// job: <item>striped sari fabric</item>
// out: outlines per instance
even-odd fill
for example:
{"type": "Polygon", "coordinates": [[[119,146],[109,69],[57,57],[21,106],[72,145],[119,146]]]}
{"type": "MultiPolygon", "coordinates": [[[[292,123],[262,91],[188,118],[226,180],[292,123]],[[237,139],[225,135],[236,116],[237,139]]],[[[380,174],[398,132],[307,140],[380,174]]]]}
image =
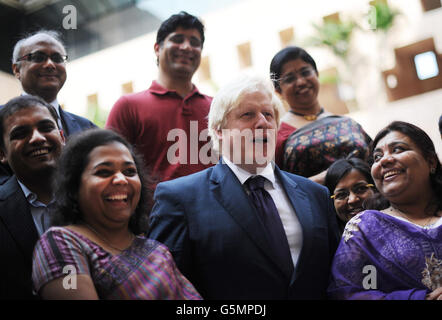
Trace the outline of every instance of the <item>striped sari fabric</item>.
{"type": "Polygon", "coordinates": [[[74,269],[77,274],[86,274],[90,276],[94,283],[97,293],[101,299],[136,299],[159,300],[198,300],[202,298],[193,286],[181,273],[176,266],[172,256],[167,247],[160,243],[142,236],[137,236],[131,246],[118,255],[113,255],[84,236],[67,228],[59,227],[51,227],[38,241],[34,250],[32,276],[34,289],[37,293],[46,283],[58,278],[67,276],[67,269],[71,276],[74,269]]]}

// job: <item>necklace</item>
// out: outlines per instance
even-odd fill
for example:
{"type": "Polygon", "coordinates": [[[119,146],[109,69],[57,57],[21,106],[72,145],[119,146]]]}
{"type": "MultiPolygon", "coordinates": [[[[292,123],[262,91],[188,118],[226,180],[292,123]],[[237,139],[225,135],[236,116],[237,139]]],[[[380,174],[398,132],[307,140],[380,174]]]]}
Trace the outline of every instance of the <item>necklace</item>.
{"type": "MultiPolygon", "coordinates": [[[[121,249],[112,245],[111,243],[90,225],[84,222],[84,225],[94,233],[96,234],[98,238],[105,242],[111,248],[120,252],[121,252],[128,248],[127,247],[123,249],[121,249]]],[[[135,237],[133,233],[130,233],[131,237],[130,241],[130,245],[133,242],[134,238],[135,237]]]]}
{"type": "Polygon", "coordinates": [[[301,116],[308,121],[313,121],[317,119],[319,115],[321,115],[324,111],[324,109],[322,107],[321,109],[317,114],[313,115],[307,115],[293,111],[294,110],[290,109],[289,112],[296,115],[301,116]]]}
{"type": "MultiPolygon", "coordinates": [[[[394,215],[398,216],[399,213],[399,216],[413,223],[422,227],[427,228],[431,227],[434,223],[431,223],[434,217],[434,215],[430,216],[426,221],[427,222],[423,224],[415,222],[413,219],[411,219],[404,213],[400,210],[391,206],[386,210],[388,210],[394,215]]],[[[437,213],[437,208],[436,211],[437,213]]]]}

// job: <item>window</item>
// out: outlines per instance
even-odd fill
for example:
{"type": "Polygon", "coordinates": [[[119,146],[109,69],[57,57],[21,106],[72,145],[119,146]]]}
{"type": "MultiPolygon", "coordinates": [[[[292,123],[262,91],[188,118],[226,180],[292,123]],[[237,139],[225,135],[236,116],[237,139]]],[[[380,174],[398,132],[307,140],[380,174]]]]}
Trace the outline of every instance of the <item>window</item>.
{"type": "Polygon", "coordinates": [[[283,48],[293,44],[294,42],[294,31],[293,27],[290,27],[279,32],[279,36],[281,44],[281,45],[283,48]]]}
{"type": "Polygon", "coordinates": [[[94,122],[98,127],[103,128],[104,128],[108,113],[107,111],[104,111],[99,107],[98,94],[96,93],[88,96],[87,97],[87,118],[94,122]]]}
{"type": "Polygon", "coordinates": [[[441,0],[421,0],[421,3],[424,11],[430,11],[436,9],[441,8],[442,4],[441,5],[441,0]]]}
{"type": "Polygon", "coordinates": [[[87,96],[87,105],[89,110],[92,109],[94,109],[98,107],[98,94],[94,94],[87,96]]]}
{"type": "Polygon", "coordinates": [[[122,93],[125,94],[133,93],[134,92],[133,89],[133,84],[131,80],[130,82],[129,82],[122,84],[122,93]]]}
{"type": "Polygon", "coordinates": [[[393,101],[409,97],[442,88],[441,60],[442,55],[437,53],[433,38],[427,38],[399,48],[394,48],[396,64],[392,69],[383,71],[382,73],[389,101],[393,101]]]}
{"type": "Polygon", "coordinates": [[[237,46],[237,50],[239,59],[239,64],[241,69],[246,68],[252,66],[251,43],[249,42],[245,43],[244,43],[237,46]]]}
{"type": "Polygon", "coordinates": [[[421,80],[424,80],[435,77],[439,74],[439,70],[436,56],[433,51],[428,51],[423,53],[417,54],[414,58],[415,66],[418,78],[421,80]]]}
{"type": "Polygon", "coordinates": [[[211,79],[210,64],[210,60],[208,56],[204,56],[206,57],[202,57],[199,69],[198,68],[198,73],[199,79],[201,79],[203,81],[207,81],[211,79]]]}
{"type": "Polygon", "coordinates": [[[388,5],[387,0],[373,0],[369,2],[369,5],[373,6],[377,3],[383,3],[387,5],[388,5]]]}
{"type": "Polygon", "coordinates": [[[339,12],[337,12],[323,17],[323,21],[326,23],[340,23],[340,17],[339,12]]]}
{"type": "Polygon", "coordinates": [[[388,87],[392,89],[396,88],[398,83],[397,77],[393,74],[390,74],[386,76],[386,82],[388,87]]]}

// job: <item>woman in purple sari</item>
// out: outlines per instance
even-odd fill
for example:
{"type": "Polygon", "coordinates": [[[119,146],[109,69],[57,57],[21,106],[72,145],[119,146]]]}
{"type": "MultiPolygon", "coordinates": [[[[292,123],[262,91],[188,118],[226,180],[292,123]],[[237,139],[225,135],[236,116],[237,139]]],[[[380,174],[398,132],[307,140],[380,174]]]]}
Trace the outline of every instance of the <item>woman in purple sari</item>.
{"type": "Polygon", "coordinates": [[[424,131],[412,124],[396,121],[379,132],[374,141],[372,149],[373,164],[371,174],[380,193],[378,198],[373,200],[372,206],[378,209],[363,211],[351,219],[346,226],[332,265],[332,277],[328,292],[330,299],[355,299],[442,300],[442,169],[432,141],[424,131]]]}
{"type": "Polygon", "coordinates": [[[34,250],[33,269],[32,277],[35,291],[44,299],[180,299],[202,299],[199,294],[188,280],[179,271],[167,247],[156,241],[147,238],[143,233],[147,231],[147,220],[151,199],[143,177],[143,165],[126,140],[111,130],[95,129],[86,131],[70,139],[64,149],[59,161],[56,178],[56,204],[57,208],[52,221],[54,226],[41,236],[34,250]]]}

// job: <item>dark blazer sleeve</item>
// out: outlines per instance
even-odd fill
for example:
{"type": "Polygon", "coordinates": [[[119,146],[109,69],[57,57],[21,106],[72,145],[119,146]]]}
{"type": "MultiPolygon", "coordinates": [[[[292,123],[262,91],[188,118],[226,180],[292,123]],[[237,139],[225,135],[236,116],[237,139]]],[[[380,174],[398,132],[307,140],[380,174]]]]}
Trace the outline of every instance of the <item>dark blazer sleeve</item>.
{"type": "MultiPolygon", "coordinates": [[[[6,164],[0,163],[0,185],[4,184],[12,175],[13,174],[8,164],[6,164]]],[[[0,109],[4,107],[4,105],[0,105],[0,109]]]]}
{"type": "Polygon", "coordinates": [[[150,216],[150,224],[148,232],[148,237],[156,240],[166,245],[172,254],[177,265],[181,272],[186,275],[191,270],[190,251],[190,244],[188,227],[184,209],[179,198],[179,193],[174,191],[172,183],[167,182],[158,184],[154,197],[155,203],[150,216]]]}
{"type": "Polygon", "coordinates": [[[0,272],[1,276],[0,287],[0,300],[5,299],[34,299],[35,297],[32,293],[32,283],[31,279],[32,261],[32,254],[34,246],[38,238],[38,233],[35,226],[25,197],[19,186],[15,176],[12,176],[4,185],[0,186],[0,272]]]}
{"type": "Polygon", "coordinates": [[[2,185],[11,177],[13,173],[8,164],[6,164],[0,163],[0,185],[2,185]]]}

